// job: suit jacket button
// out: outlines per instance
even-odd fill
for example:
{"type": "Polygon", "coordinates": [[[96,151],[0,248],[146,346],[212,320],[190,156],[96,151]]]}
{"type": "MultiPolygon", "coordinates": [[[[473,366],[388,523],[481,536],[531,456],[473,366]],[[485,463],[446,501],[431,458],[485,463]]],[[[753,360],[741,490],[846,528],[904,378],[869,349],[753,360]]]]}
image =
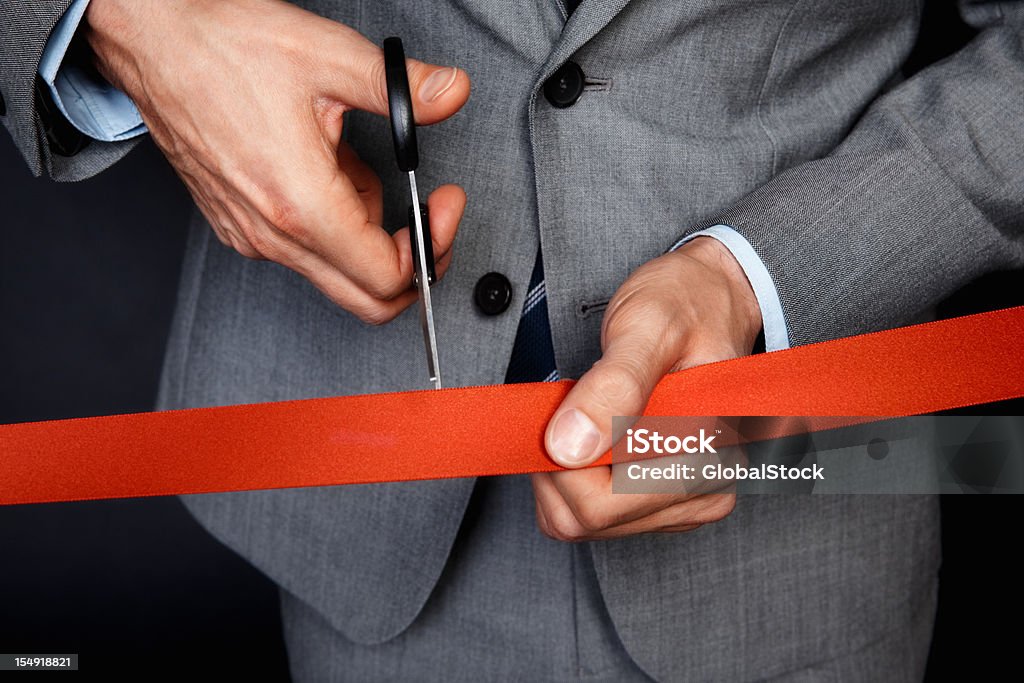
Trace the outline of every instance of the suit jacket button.
{"type": "Polygon", "coordinates": [[[585,76],[580,66],[572,61],[568,61],[553,74],[544,84],[544,95],[551,105],[557,108],[566,108],[574,105],[583,92],[585,83],[585,76]]]}
{"type": "Polygon", "coordinates": [[[499,315],[509,308],[512,298],[512,287],[507,277],[500,273],[491,272],[482,276],[476,284],[474,291],[474,300],[479,310],[486,315],[491,316],[499,315]]]}

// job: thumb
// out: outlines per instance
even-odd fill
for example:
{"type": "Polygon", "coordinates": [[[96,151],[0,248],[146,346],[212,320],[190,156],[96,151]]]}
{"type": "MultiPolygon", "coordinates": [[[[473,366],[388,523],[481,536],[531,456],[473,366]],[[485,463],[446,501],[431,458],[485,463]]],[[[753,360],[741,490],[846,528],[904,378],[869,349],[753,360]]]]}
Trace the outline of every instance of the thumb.
{"type": "MultiPolygon", "coordinates": [[[[344,104],[346,109],[358,109],[381,115],[388,114],[387,89],[383,50],[353,31],[342,57],[326,75],[325,94],[344,104]]],[[[431,64],[407,58],[406,63],[416,123],[422,125],[435,123],[450,117],[462,107],[469,97],[470,81],[466,72],[455,67],[431,64]]]]}
{"type": "Polygon", "coordinates": [[[607,338],[603,356],[575,385],[556,411],[548,426],[545,437],[545,445],[549,455],[557,464],[572,468],[585,466],[604,454],[623,434],[628,424],[615,424],[620,433],[613,433],[612,420],[613,416],[638,416],[642,413],[656,384],[672,366],[675,359],[663,343],[652,332],[653,328],[634,323],[607,338]]]}
{"type": "Polygon", "coordinates": [[[468,75],[463,70],[450,66],[439,66],[408,59],[406,61],[410,84],[410,90],[413,95],[413,108],[416,122],[420,125],[432,124],[448,118],[456,113],[467,101],[470,91],[470,83],[468,75]]]}

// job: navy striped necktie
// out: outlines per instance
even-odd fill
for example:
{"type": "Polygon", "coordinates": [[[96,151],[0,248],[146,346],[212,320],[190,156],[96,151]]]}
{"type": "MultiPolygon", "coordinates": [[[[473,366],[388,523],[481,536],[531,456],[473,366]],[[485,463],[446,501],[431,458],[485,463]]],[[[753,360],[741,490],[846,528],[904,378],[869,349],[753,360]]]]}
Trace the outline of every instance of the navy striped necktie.
{"type": "Polygon", "coordinates": [[[506,383],[557,381],[560,377],[556,366],[547,307],[542,254],[539,249],[535,262],[505,379],[506,383]]]}

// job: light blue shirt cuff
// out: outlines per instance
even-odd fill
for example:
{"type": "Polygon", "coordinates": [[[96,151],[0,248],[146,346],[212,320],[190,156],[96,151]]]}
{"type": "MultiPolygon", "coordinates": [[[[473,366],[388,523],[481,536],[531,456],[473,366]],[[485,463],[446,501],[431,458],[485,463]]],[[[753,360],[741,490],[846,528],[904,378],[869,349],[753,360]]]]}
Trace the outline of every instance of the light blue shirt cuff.
{"type": "Polygon", "coordinates": [[[38,70],[41,77],[48,87],[56,105],[71,124],[84,134],[96,140],[110,142],[125,140],[144,134],[147,130],[135,105],[127,95],[104,80],[96,78],[76,64],[63,64],[69,46],[87,8],[89,0],[75,0],[54,28],[44,49],[38,70]]]}
{"type": "Polygon", "coordinates": [[[789,347],[788,331],[781,303],[774,283],[765,265],[749,243],[742,235],[729,226],[720,224],[687,236],[678,241],[669,251],[674,251],[687,242],[697,237],[704,236],[716,239],[728,249],[740,265],[751,285],[759,306],[762,317],[765,340],[766,351],[782,350],[789,347]]]}

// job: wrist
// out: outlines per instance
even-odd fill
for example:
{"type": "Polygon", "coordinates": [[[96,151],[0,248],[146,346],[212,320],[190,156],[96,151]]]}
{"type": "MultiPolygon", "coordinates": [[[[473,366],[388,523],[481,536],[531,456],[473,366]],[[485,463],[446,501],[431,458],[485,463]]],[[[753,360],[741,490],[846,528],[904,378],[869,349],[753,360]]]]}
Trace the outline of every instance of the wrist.
{"type": "Polygon", "coordinates": [[[92,52],[94,65],[101,75],[117,88],[132,95],[138,82],[140,52],[138,48],[142,26],[152,26],[156,18],[152,12],[162,3],[145,0],[90,0],[83,19],[84,36],[92,52]]]}
{"type": "Polygon", "coordinates": [[[678,251],[686,251],[687,255],[697,259],[721,276],[729,293],[729,313],[733,320],[734,326],[746,343],[744,348],[751,349],[763,329],[763,321],[759,304],[751,284],[743,268],[729,249],[718,240],[711,237],[701,236],[684,245],[678,251]]]}

